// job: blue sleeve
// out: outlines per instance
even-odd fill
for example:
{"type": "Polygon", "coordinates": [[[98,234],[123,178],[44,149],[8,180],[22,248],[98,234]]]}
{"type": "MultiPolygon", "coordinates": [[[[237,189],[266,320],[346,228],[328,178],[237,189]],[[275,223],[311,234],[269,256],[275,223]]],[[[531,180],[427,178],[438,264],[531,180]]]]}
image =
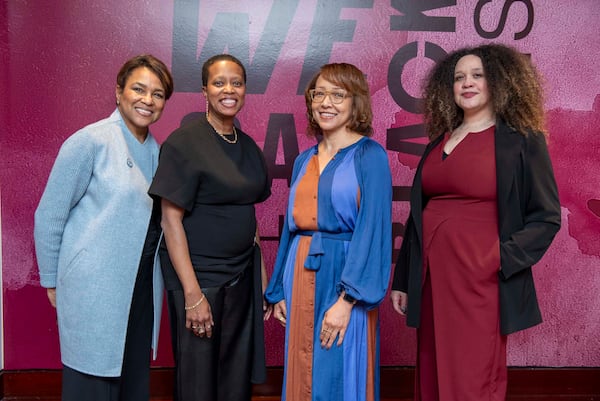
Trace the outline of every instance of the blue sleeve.
{"type": "Polygon", "coordinates": [[[368,308],[372,308],[378,305],[385,296],[390,278],[392,250],[392,182],[388,159],[385,151],[377,142],[370,140],[355,154],[355,166],[360,188],[360,205],[355,227],[349,246],[345,264],[341,277],[341,281],[337,286],[338,292],[344,291],[368,308]]]}
{"type": "Polygon", "coordinates": [[[287,257],[291,235],[287,221],[288,215],[286,214],[280,240],[277,255],[273,272],[270,279],[264,296],[267,302],[274,304],[284,299],[283,284],[283,275],[287,257]]]}
{"type": "Polygon", "coordinates": [[[93,173],[95,146],[90,137],[86,135],[84,131],[79,131],[64,142],[56,159],[43,194],[35,213],[34,234],[36,256],[40,275],[40,284],[47,288],[55,288],[60,249],[64,230],[71,211],[85,194],[93,173]]]}

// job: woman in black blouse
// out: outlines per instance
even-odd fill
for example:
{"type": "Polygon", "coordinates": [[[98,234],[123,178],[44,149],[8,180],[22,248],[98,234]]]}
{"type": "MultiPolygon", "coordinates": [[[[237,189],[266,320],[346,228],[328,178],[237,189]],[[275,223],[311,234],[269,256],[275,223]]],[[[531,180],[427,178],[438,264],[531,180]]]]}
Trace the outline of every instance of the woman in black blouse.
{"type": "Polygon", "coordinates": [[[202,69],[203,92],[207,102],[206,118],[180,128],[173,132],[162,146],[158,168],[149,192],[153,196],[161,198],[164,239],[161,255],[169,308],[176,373],[174,400],[251,400],[251,382],[264,381],[265,369],[264,360],[262,288],[266,282],[266,276],[258,248],[258,235],[254,204],[265,200],[270,194],[266,165],[261,151],[250,137],[234,126],[234,118],[244,104],[246,85],[245,67],[233,56],[224,54],[215,56],[205,62],[202,69]]]}

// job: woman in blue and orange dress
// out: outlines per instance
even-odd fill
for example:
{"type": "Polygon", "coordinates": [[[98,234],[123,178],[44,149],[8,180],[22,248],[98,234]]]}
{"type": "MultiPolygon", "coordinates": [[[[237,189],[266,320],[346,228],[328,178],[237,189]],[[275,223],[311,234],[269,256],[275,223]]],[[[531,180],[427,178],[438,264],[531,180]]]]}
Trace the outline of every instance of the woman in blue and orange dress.
{"type": "Polygon", "coordinates": [[[391,296],[394,308],[402,315],[407,315],[407,325],[417,328],[418,342],[415,401],[505,401],[507,383],[506,342],[508,334],[525,329],[541,322],[531,268],[544,254],[560,226],[560,207],[556,185],[543,131],[543,101],[540,80],[530,60],[513,49],[502,45],[490,44],[454,51],[431,71],[425,91],[425,119],[430,141],[416,171],[411,197],[411,209],[396,267],[391,296]]]}
{"type": "Polygon", "coordinates": [[[265,295],[267,300],[274,305],[273,315],[286,327],[285,373],[282,400],[379,400],[378,316],[377,307],[385,296],[391,266],[391,176],[386,152],[378,143],[370,139],[372,115],[368,86],[363,73],[351,64],[329,64],[322,67],[310,83],[305,93],[310,132],[316,135],[320,142],[298,156],[295,162],[286,218],[273,274],[265,295]]]}

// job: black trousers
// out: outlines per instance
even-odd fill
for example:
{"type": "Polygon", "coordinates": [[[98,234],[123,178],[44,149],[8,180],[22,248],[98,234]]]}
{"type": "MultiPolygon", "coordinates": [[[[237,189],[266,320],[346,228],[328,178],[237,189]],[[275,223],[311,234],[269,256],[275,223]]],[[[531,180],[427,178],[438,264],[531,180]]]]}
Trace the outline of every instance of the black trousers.
{"type": "Polygon", "coordinates": [[[253,343],[252,316],[252,294],[253,286],[252,269],[251,264],[239,279],[220,287],[202,289],[210,306],[215,324],[211,338],[198,337],[185,327],[185,302],[182,290],[167,291],[175,369],[174,401],[249,401],[251,397],[251,385],[250,381],[253,343]]]}
{"type": "Polygon", "coordinates": [[[85,374],[63,365],[62,386],[62,401],[148,401],[150,397],[149,383],[153,318],[153,261],[159,233],[158,226],[150,226],[139,267],[134,288],[131,305],[126,336],[121,377],[103,377],[85,374]]]}

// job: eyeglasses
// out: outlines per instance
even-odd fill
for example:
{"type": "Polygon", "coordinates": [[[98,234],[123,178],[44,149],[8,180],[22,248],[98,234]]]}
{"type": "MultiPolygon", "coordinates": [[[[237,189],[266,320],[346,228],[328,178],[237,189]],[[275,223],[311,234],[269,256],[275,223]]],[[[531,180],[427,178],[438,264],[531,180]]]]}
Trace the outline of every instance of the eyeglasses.
{"type": "Polygon", "coordinates": [[[348,97],[352,97],[353,96],[348,94],[345,90],[341,90],[327,91],[323,90],[311,89],[309,92],[311,100],[316,103],[322,103],[328,95],[330,100],[334,104],[341,104],[344,100],[344,99],[348,97]]]}

